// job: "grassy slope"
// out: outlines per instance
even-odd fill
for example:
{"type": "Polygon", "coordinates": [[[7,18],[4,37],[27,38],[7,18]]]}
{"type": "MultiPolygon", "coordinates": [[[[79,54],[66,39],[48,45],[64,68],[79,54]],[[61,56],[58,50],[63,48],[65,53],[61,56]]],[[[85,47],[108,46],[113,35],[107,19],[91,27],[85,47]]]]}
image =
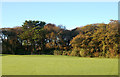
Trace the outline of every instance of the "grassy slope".
{"type": "Polygon", "coordinates": [[[97,58],[84,58],[76,57],[64,56],[60,56],[44,55],[13,55],[15,56],[11,55],[7,56],[6,55],[2,57],[2,74],[5,75],[118,75],[118,59],[113,59],[97,58]]]}

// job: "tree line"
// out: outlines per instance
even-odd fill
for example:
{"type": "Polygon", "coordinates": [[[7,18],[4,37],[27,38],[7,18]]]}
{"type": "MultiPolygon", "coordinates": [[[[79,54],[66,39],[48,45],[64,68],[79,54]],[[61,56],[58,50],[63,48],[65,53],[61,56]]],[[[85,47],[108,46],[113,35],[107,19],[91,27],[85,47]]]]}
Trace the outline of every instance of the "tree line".
{"type": "Polygon", "coordinates": [[[50,24],[52,23],[45,24],[47,23],[43,21],[27,20],[23,24],[23,25],[19,27],[19,26],[12,28],[2,28],[0,29],[1,33],[0,32],[0,37],[2,41],[2,53],[5,54],[18,54],[20,55],[37,54],[58,55],[78,56],[83,57],[105,57],[109,58],[114,57],[118,57],[120,53],[119,48],[120,50],[120,36],[118,20],[109,20],[111,21],[107,24],[103,23],[89,24],[85,26],[76,28],[71,30],[67,30],[65,26],[60,25],[56,26],[55,24],[50,24]]]}

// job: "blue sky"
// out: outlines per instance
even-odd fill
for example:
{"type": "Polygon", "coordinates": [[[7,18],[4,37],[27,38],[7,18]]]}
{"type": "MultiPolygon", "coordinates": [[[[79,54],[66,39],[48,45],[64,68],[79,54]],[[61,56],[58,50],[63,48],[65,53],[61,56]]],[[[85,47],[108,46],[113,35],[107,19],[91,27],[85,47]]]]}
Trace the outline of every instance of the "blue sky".
{"type": "Polygon", "coordinates": [[[10,27],[21,26],[25,20],[34,20],[45,21],[47,23],[52,23],[58,25],[62,25],[66,26],[67,29],[72,29],[77,27],[84,26],[88,24],[99,23],[108,23],[110,19],[114,19],[117,20],[118,18],[118,2],[3,2],[2,5],[2,27],[10,27]]]}

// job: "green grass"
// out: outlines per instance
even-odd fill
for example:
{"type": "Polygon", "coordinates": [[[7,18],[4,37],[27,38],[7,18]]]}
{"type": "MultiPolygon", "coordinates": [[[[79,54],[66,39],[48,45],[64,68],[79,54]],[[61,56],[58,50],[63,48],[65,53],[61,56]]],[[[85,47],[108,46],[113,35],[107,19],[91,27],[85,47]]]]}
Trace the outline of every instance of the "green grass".
{"type": "Polygon", "coordinates": [[[5,55],[3,56],[2,57],[2,75],[118,75],[118,59],[99,58],[84,58],[78,57],[66,56],[62,56],[46,55],[5,55]]]}
{"type": "Polygon", "coordinates": [[[0,77],[2,76],[2,56],[1,58],[2,55],[0,53],[0,77]]]}

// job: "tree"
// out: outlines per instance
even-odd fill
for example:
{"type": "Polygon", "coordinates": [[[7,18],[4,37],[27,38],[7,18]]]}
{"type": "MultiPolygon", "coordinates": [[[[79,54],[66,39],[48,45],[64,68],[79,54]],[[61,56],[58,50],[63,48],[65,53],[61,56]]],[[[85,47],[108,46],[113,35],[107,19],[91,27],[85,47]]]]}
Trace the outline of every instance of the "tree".
{"type": "Polygon", "coordinates": [[[21,43],[19,37],[18,38],[17,33],[18,35],[21,30],[20,26],[19,28],[17,27],[15,28],[3,28],[2,31],[1,40],[2,38],[2,44],[3,48],[2,46],[3,52],[3,53],[7,53],[10,54],[8,53],[16,54],[17,52],[17,47],[21,47],[21,43]]]}
{"type": "MultiPolygon", "coordinates": [[[[31,50],[31,54],[33,54],[33,52],[36,52],[36,45],[40,45],[41,44],[37,42],[40,40],[43,42],[43,38],[42,40],[40,39],[38,41],[38,36],[39,38],[43,37],[45,36],[40,36],[38,35],[43,34],[42,30],[44,27],[44,26],[46,23],[42,21],[34,21],[28,20],[30,21],[25,21],[23,25],[22,26],[23,31],[19,36],[22,40],[26,42],[27,48],[29,47],[27,46],[31,46],[31,49],[28,50],[31,50]]],[[[44,46],[42,42],[41,45],[42,46],[44,46]]],[[[44,38],[44,40],[45,40],[45,39],[44,38]]]]}

